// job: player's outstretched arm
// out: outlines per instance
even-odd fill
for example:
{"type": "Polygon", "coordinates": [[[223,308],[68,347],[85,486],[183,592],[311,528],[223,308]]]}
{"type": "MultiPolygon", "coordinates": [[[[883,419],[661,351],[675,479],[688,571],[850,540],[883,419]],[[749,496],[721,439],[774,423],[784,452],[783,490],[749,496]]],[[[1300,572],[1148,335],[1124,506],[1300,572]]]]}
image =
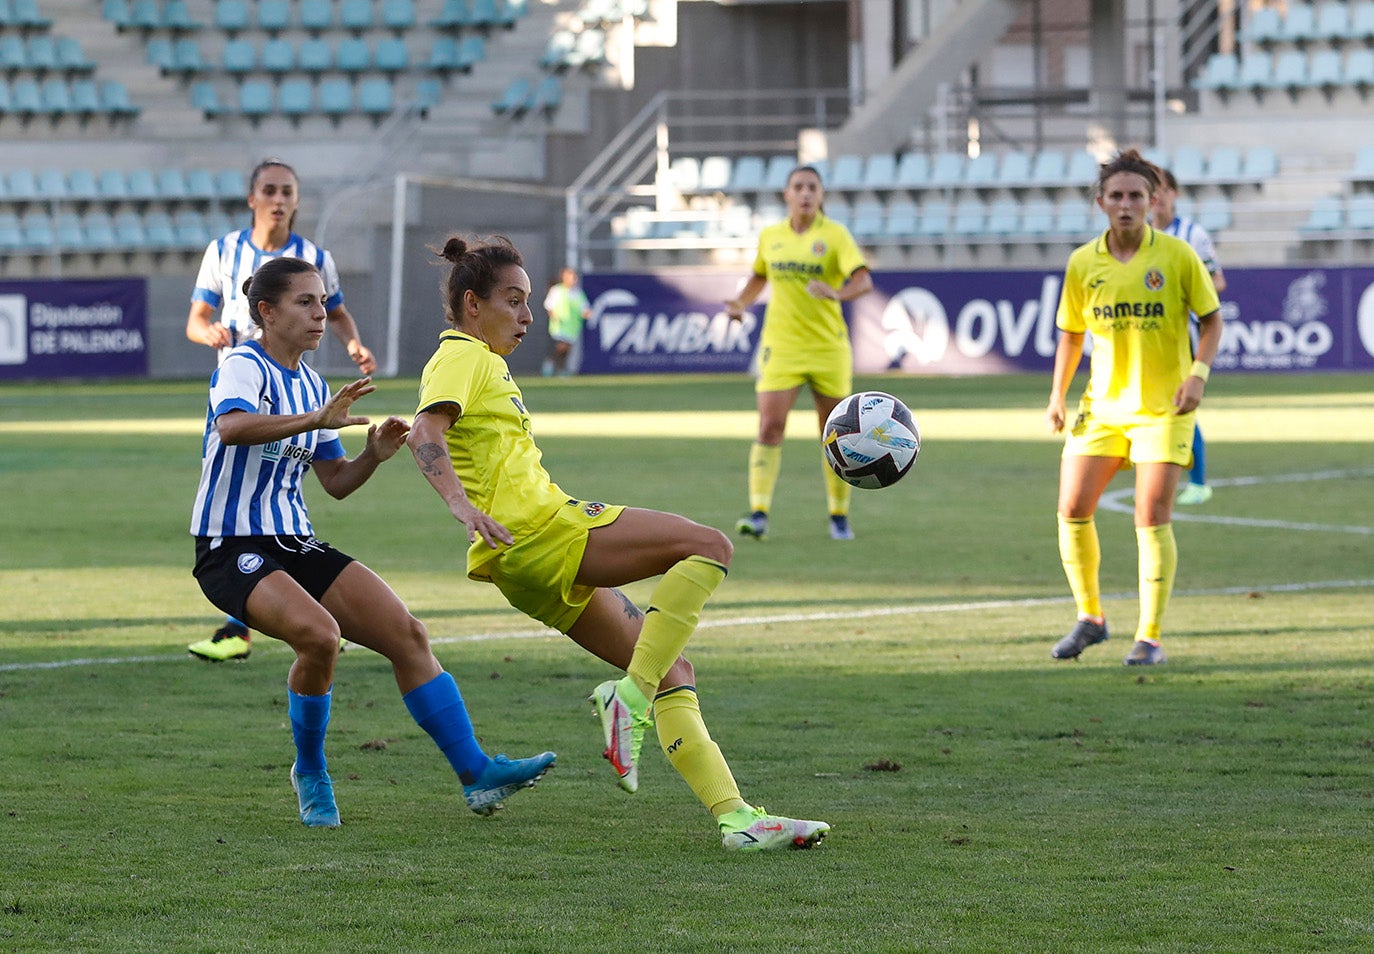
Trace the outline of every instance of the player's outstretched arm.
{"type": "Polygon", "coordinates": [[[508,529],[473,505],[453,467],[448,451],[445,433],[458,418],[460,410],[455,404],[445,403],[425,409],[415,416],[407,442],[421,472],[445,503],[453,517],[465,526],[468,542],[473,543],[479,534],[486,544],[494,549],[500,544],[510,544],[514,540],[508,529]]]}
{"type": "Polygon", "coordinates": [[[243,445],[264,444],[321,428],[333,429],[369,423],[369,418],[351,415],[351,406],[358,399],[375,390],[369,378],[361,378],[345,386],[331,396],[326,403],[314,411],[294,415],[264,414],[240,410],[231,411],[216,418],[216,425],[222,442],[227,445],[243,445]]]}

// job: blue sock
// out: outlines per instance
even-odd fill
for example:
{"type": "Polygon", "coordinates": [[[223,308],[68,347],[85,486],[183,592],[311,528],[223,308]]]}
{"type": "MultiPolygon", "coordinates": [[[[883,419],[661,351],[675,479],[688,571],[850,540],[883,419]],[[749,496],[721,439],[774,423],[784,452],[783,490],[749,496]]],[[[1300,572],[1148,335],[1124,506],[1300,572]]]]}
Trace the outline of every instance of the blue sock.
{"type": "Polygon", "coordinates": [[[332,691],[316,696],[299,695],[288,688],[288,714],[297,750],[296,765],[297,773],[314,773],[326,770],[324,747],[325,736],[330,717],[332,691]]]}
{"type": "Polygon", "coordinates": [[[247,624],[231,616],[226,616],[226,622],[243,628],[248,630],[247,624]]]}
{"type": "Polygon", "coordinates": [[[1193,465],[1189,473],[1189,482],[1195,484],[1202,485],[1206,483],[1206,463],[1205,444],[1199,427],[1195,426],[1192,445],[1193,465]]]}
{"type": "Polygon", "coordinates": [[[491,761],[478,744],[474,730],[455,680],[448,672],[441,672],[437,677],[403,695],[403,700],[417,724],[429,734],[447,758],[463,784],[472,784],[480,777],[491,761]]]}

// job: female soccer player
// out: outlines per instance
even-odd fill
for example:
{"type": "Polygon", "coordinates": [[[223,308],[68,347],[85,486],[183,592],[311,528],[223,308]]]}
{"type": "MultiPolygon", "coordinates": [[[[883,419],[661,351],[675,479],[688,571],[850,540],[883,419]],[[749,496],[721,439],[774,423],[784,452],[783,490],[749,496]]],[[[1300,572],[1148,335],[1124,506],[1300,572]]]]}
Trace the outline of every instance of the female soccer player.
{"type": "MultiPolygon", "coordinates": [[[[819,173],[811,166],[800,166],[790,173],[783,196],[789,217],[761,231],[753,270],[737,297],[724,303],[728,316],[738,321],[770,281],[773,287],[759,343],[756,391],[760,427],[749,457],[750,513],[737,522],[736,532],[763,540],[767,535],[769,514],[778,477],[787,418],[804,383],[810,387],[821,427],[837,403],[852,391],[852,352],[841,306],[873,290],[872,278],[861,252],[846,227],[827,218],[822,211],[824,191],[819,173]]],[[[851,489],[821,459],[829,512],[829,533],[834,540],[853,539],[848,517],[851,489]]]]}
{"type": "MultiPolygon", "coordinates": [[[[241,290],[245,281],[266,261],[284,256],[311,261],[322,274],[328,295],[328,325],[363,374],[371,374],[376,365],[373,355],[361,342],[354,319],[345,306],[335,263],[330,253],[291,231],[299,203],[299,182],[293,168],[278,159],[266,159],[251,171],[247,203],[252,213],[252,227],[232,232],[208,244],[196,282],[185,334],[192,341],[217,349],[221,362],[234,346],[258,334],[241,290]]],[[[211,637],[187,646],[190,653],[213,662],[247,657],[251,651],[250,632],[242,621],[229,617],[211,637]]]]}
{"type": "Polygon", "coordinates": [[[419,405],[408,442],[421,470],[467,533],[469,578],[495,584],[514,607],[567,635],[588,651],[629,674],[597,686],[590,697],[602,723],[607,757],[626,792],[637,791],[640,748],[646,727],[654,723],[667,758],[717,820],[725,848],[747,850],[813,846],[830,828],[825,823],[774,816],[745,802],[700,713],[693,667],[680,654],[693,631],[704,603],[725,576],[733,548],[724,534],[677,515],[572,498],[550,480],[531,435],[529,414],[503,358],[518,346],[531,325],[530,283],[518,251],[503,237],[472,244],[451,236],[440,253],[451,265],[445,284],[447,329],[422,374],[419,405]],[[662,574],[644,614],[614,587],[662,574]]]}
{"type": "Polygon", "coordinates": [[[1092,334],[1091,376],[1063,447],[1058,507],[1059,549],[1078,612],[1078,623],[1051,649],[1053,658],[1069,659],[1109,637],[1099,587],[1100,547],[1093,517],[1103,491],[1120,468],[1135,466],[1135,521],[1138,550],[1140,611],[1135,643],[1124,661],[1128,666],[1164,663],[1160,626],[1173,583],[1178,555],[1171,522],[1175,492],[1182,472],[1190,462],[1194,420],[1222,332],[1218,297],[1203,262],[1187,243],[1147,225],[1152,195],[1159,185],[1158,170],[1134,150],[1124,151],[1100,167],[1095,200],[1109,220],[1103,235],[1076,249],[1069,258],[1057,318],[1059,339],[1046,418],[1053,433],[1066,425],[1066,395],[1083,353],[1085,332],[1092,334]],[[1189,312],[1199,315],[1199,343],[1194,361],[1189,338],[1189,312]]]}
{"type": "Polygon", "coordinates": [[[335,828],[341,823],[323,750],[341,630],[391,661],[397,684],[414,719],[438,744],[462,782],[466,804],[477,814],[491,814],[511,793],[535,783],[556,760],[552,751],[521,761],[487,757],[478,744],[457,685],[431,653],[426,630],[391,589],[367,567],[315,538],[301,491],[306,470],[313,470],[328,494],[340,499],[352,493],[404,444],[409,427],[395,416],[369,428],[365,450],[348,460],[335,429],[369,422],[351,413],[352,403],[376,389],[365,376],[331,395],[323,379],[300,359],[318,347],[327,323],[328,297],[318,269],[300,258],[282,257],[264,264],[242,287],[248,313],[260,333],[231,350],[211,379],[203,447],[202,473],[190,525],[196,541],[195,575],[204,593],[218,608],[289,644],[297,655],[288,675],[288,710],[297,752],[290,774],[304,825],[335,828]]]}

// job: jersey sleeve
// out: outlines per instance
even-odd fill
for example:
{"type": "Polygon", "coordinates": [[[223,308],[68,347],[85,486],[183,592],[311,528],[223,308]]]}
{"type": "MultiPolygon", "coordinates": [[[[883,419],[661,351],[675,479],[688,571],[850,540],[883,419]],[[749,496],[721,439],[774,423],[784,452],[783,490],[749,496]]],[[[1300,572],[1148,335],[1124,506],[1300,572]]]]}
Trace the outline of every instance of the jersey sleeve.
{"type": "Polygon", "coordinates": [[[325,307],[327,312],[332,311],[344,304],[344,298],[338,273],[337,267],[331,253],[326,250],[322,250],[322,264],[320,269],[325,289],[326,296],[325,307]]]}
{"type": "Polygon", "coordinates": [[[223,301],[223,278],[220,267],[222,238],[209,243],[204,253],[193,291],[192,300],[205,303],[214,308],[219,308],[223,301]]]}
{"type": "Polygon", "coordinates": [[[209,400],[210,414],[215,418],[234,410],[242,410],[257,414],[266,384],[266,376],[258,362],[245,355],[231,352],[212,377],[209,400]]]}
{"type": "Polygon", "coordinates": [[[839,224],[838,229],[839,237],[837,241],[836,260],[842,276],[842,281],[846,281],[859,269],[867,267],[867,263],[860,248],[847,228],[839,224]]]}
{"type": "Polygon", "coordinates": [[[1189,236],[1189,243],[1202,261],[1206,270],[1211,275],[1220,269],[1213,240],[1209,233],[1201,225],[1195,225],[1189,236]]]}
{"type": "Polygon", "coordinates": [[[1187,286],[1189,311],[1198,316],[1205,316],[1220,309],[1220,302],[1208,266],[1192,248],[1188,245],[1188,282],[1187,286]]]}
{"type": "Polygon", "coordinates": [[[421,382],[420,397],[416,413],[421,413],[437,405],[449,403],[457,405],[461,416],[471,405],[474,395],[478,394],[485,377],[485,370],[481,362],[465,360],[461,352],[450,352],[434,365],[430,372],[421,382]]]}
{"type": "Polygon", "coordinates": [[[1086,332],[1086,323],[1083,316],[1083,282],[1077,266],[1077,256],[1071,256],[1066,268],[1056,316],[1056,324],[1059,329],[1071,333],[1080,334],[1086,332]]]}
{"type": "Polygon", "coordinates": [[[766,232],[760,234],[753,266],[753,273],[758,276],[766,279],[768,276],[768,271],[767,262],[764,255],[764,247],[766,232]]]}

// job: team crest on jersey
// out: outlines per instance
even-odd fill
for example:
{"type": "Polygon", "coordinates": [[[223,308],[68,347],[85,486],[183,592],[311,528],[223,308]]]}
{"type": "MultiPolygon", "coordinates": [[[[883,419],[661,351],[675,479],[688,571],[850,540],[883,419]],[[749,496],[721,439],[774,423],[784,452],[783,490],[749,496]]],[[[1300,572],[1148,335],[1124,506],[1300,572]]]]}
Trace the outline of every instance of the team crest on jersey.
{"type": "Polygon", "coordinates": [[[812,244],[812,254],[818,257],[824,256],[827,250],[824,241],[818,240],[812,244]]]}
{"type": "Polygon", "coordinates": [[[584,513],[589,517],[594,518],[598,516],[606,510],[606,504],[599,502],[589,502],[582,506],[584,513]]]}
{"type": "Polygon", "coordinates": [[[1147,289],[1151,291],[1159,291],[1164,287],[1165,279],[1161,271],[1155,268],[1151,268],[1146,273],[1144,277],[1144,284],[1147,289]]]}
{"type": "Polygon", "coordinates": [[[257,570],[263,565],[264,559],[261,555],[254,553],[241,553],[237,559],[237,565],[240,572],[246,575],[251,574],[257,570]]]}

